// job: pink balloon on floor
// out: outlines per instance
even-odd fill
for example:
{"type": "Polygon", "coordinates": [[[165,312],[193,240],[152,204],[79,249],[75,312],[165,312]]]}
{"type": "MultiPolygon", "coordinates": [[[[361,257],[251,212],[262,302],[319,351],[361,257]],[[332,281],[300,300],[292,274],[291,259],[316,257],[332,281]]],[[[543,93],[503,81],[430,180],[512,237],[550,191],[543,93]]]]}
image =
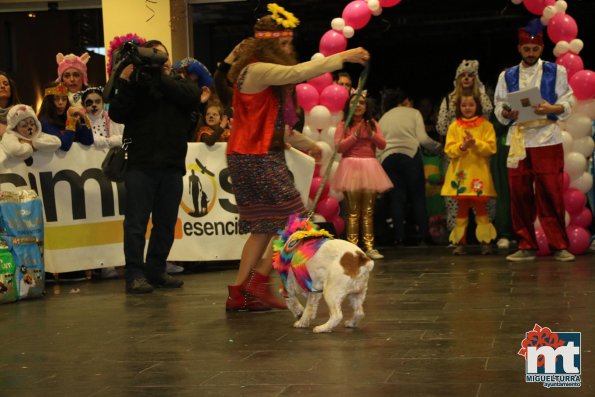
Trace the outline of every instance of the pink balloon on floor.
{"type": "Polygon", "coordinates": [[[580,227],[587,228],[591,225],[592,219],[592,213],[590,209],[585,207],[581,210],[581,211],[576,214],[572,215],[570,221],[570,225],[578,226],[580,227]]]}
{"type": "Polygon", "coordinates": [[[566,228],[569,244],[568,251],[576,255],[584,253],[588,248],[590,244],[591,240],[591,235],[585,228],[578,226],[571,225],[566,228]]]}
{"type": "Polygon", "coordinates": [[[345,104],[349,97],[349,93],[345,87],[337,84],[331,84],[324,89],[320,95],[320,104],[327,107],[331,112],[338,112],[344,108],[345,104]]]}
{"type": "Polygon", "coordinates": [[[341,52],[345,50],[347,46],[347,38],[341,33],[334,30],[329,30],[321,37],[319,45],[319,51],[325,56],[329,56],[341,52]]]}
{"type": "Polygon", "coordinates": [[[578,72],[577,72],[569,79],[569,83],[574,93],[575,97],[579,100],[585,100],[595,98],[595,72],[588,70],[583,70],[578,72]]]}
{"type": "Polygon", "coordinates": [[[563,172],[563,191],[565,191],[569,188],[571,180],[570,181],[570,176],[567,172],[563,172]]]}
{"type": "Polygon", "coordinates": [[[369,21],[371,17],[371,11],[368,6],[366,2],[362,0],[355,0],[348,4],[343,10],[342,17],[345,22],[346,26],[351,26],[355,30],[363,28],[369,21]]]}
{"type": "Polygon", "coordinates": [[[302,83],[295,86],[296,91],[297,103],[307,112],[311,110],[311,108],[317,105],[319,101],[319,92],[312,84],[302,83]]]}
{"type": "Polygon", "coordinates": [[[567,71],[568,79],[576,73],[584,69],[584,64],[582,58],[578,55],[571,52],[566,52],[556,59],[556,63],[565,67],[567,71]]]}
{"type": "MultiPolygon", "coordinates": [[[[309,198],[314,199],[319,189],[323,179],[322,177],[314,177],[312,180],[309,193],[309,198]]],[[[327,182],[324,187],[320,196],[321,200],[327,196],[329,191],[329,186],[327,182]]],[[[330,219],[328,218],[325,216],[326,219],[330,219]]]]}
{"type": "Polygon", "coordinates": [[[577,189],[573,188],[568,188],[563,194],[563,198],[566,211],[571,215],[579,213],[585,206],[586,202],[586,198],[584,193],[577,189]]]}
{"type": "Polygon", "coordinates": [[[323,90],[333,82],[332,74],[330,73],[325,73],[321,75],[308,80],[308,83],[313,86],[317,89],[318,93],[322,93],[323,90]]]}
{"type": "Polygon", "coordinates": [[[400,3],[402,1],[400,0],[380,0],[379,2],[382,8],[386,8],[394,6],[400,3]]]}
{"type": "Polygon", "coordinates": [[[334,219],[338,215],[339,211],[339,203],[335,198],[331,197],[325,197],[319,201],[316,207],[316,212],[325,217],[325,219],[334,219]]]}
{"type": "Polygon", "coordinates": [[[342,234],[345,228],[345,222],[343,218],[339,215],[336,215],[331,221],[333,224],[335,229],[336,235],[333,237],[338,238],[342,234]]]}
{"type": "Polygon", "coordinates": [[[555,0],[524,0],[523,3],[526,9],[533,14],[541,16],[545,7],[555,4],[555,0]]]}
{"type": "Polygon", "coordinates": [[[538,245],[537,255],[540,256],[546,256],[551,254],[551,250],[550,250],[547,238],[544,231],[543,231],[542,227],[539,227],[535,228],[535,235],[538,245]]]}

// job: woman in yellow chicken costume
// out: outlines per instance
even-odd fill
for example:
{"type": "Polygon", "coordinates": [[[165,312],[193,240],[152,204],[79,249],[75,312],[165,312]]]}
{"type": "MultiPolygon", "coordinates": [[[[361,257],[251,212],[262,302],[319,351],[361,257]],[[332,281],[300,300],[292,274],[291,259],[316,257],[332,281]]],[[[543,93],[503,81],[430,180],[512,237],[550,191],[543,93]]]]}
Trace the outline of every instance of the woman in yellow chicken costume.
{"type": "Polygon", "coordinates": [[[496,153],[496,140],[495,131],[492,124],[481,116],[482,112],[480,99],[471,96],[462,96],[457,102],[456,113],[457,119],[449,126],[445,147],[445,154],[452,160],[447,170],[443,187],[441,191],[441,196],[453,196],[458,202],[459,206],[455,226],[449,237],[450,242],[457,245],[452,254],[459,255],[466,253],[464,248],[466,231],[469,218],[469,209],[475,208],[477,225],[476,232],[477,239],[481,242],[481,253],[485,255],[491,253],[490,242],[496,238],[496,231],[489,219],[486,207],[487,199],[497,196],[490,170],[490,157],[496,153]]]}

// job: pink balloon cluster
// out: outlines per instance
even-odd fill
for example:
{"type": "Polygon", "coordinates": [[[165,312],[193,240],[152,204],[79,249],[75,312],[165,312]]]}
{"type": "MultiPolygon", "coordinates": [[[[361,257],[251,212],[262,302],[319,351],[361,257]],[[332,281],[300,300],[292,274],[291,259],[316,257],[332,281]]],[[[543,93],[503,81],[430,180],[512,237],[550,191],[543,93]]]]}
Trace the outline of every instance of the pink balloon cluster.
{"type": "MultiPolygon", "coordinates": [[[[312,130],[323,130],[332,126],[337,117],[332,117],[344,108],[345,104],[349,97],[349,93],[345,88],[332,83],[332,76],[329,72],[311,79],[307,82],[296,86],[297,103],[304,109],[306,116],[306,125],[312,130]]],[[[321,38],[319,44],[319,53],[313,58],[326,57],[344,51],[347,47],[347,39],[353,36],[354,31],[362,28],[367,25],[373,15],[378,15],[382,11],[382,7],[387,8],[399,4],[402,0],[353,0],[343,9],[341,18],[332,19],[331,28],[321,38]]]]}
{"type": "MultiPolygon", "coordinates": [[[[329,191],[328,181],[324,186],[319,200],[314,211],[323,217],[327,221],[333,223],[337,235],[339,235],[343,232],[345,225],[343,218],[339,214],[340,209],[339,205],[339,201],[335,198],[328,195],[329,191]]],[[[311,185],[309,195],[310,199],[314,199],[323,181],[323,177],[320,176],[320,169],[317,165],[311,185]]]]}
{"type": "MultiPolygon", "coordinates": [[[[590,210],[585,207],[586,199],[585,194],[579,190],[569,186],[570,176],[564,171],[564,189],[563,198],[566,211],[570,217],[570,221],[566,227],[566,231],[569,242],[568,250],[574,254],[582,254],[588,250],[591,240],[591,236],[587,228],[589,227],[592,221],[592,214],[590,210]]],[[[543,256],[552,253],[548,241],[543,229],[540,225],[535,228],[535,234],[538,245],[537,255],[543,256]]]]}

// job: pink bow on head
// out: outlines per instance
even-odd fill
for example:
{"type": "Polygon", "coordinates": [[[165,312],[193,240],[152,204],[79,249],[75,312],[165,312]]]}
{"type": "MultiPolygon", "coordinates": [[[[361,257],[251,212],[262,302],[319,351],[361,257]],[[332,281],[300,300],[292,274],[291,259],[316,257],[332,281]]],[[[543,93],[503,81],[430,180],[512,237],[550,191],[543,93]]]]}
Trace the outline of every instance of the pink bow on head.
{"type": "MultiPolygon", "coordinates": [[[[351,94],[352,96],[357,94],[357,89],[355,88],[351,88],[350,96],[351,94]]],[[[365,98],[367,95],[367,90],[362,90],[361,95],[361,96],[365,98]]]]}

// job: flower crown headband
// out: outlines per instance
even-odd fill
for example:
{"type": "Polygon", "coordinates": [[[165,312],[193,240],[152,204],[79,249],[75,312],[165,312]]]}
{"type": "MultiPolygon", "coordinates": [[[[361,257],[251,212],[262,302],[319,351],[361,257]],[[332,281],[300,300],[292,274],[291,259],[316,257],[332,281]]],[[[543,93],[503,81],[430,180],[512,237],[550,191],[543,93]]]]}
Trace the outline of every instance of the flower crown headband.
{"type": "Polygon", "coordinates": [[[296,28],[300,22],[298,18],[294,16],[294,14],[286,10],[282,7],[275,3],[271,3],[267,5],[267,9],[271,14],[271,18],[279,25],[285,28],[287,30],[277,31],[262,31],[264,30],[255,31],[255,38],[269,38],[292,37],[294,33],[290,29],[296,28]]]}
{"type": "Polygon", "coordinates": [[[46,97],[49,95],[55,95],[68,96],[68,90],[66,86],[61,82],[59,82],[56,86],[50,87],[45,89],[44,93],[44,97],[46,97]]]}

